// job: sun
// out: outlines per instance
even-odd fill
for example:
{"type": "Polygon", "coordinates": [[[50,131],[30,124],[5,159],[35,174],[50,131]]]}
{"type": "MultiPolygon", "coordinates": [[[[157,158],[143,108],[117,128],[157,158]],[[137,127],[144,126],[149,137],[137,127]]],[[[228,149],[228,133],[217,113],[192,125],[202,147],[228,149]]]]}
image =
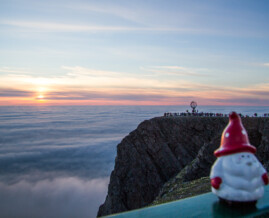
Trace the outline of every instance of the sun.
{"type": "Polygon", "coordinates": [[[39,87],[36,93],[36,100],[40,101],[44,101],[45,99],[45,97],[44,93],[46,92],[46,88],[43,87],[39,87]]]}
{"type": "Polygon", "coordinates": [[[41,94],[37,96],[36,99],[40,101],[43,101],[44,99],[44,95],[41,94]]]}

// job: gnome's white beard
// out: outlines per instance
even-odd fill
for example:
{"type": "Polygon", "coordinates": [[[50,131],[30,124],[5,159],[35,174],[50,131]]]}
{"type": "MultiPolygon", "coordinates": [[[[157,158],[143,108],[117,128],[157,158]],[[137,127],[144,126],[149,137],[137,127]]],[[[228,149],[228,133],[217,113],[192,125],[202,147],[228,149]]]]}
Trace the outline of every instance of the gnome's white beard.
{"type": "MultiPolygon", "coordinates": [[[[238,201],[253,201],[258,199],[262,197],[264,192],[263,183],[261,176],[265,171],[262,166],[253,154],[245,152],[234,154],[225,156],[218,158],[215,165],[219,165],[218,168],[219,172],[217,172],[218,176],[222,178],[222,183],[219,190],[212,188],[212,191],[220,197],[227,200],[238,201]]],[[[212,174],[216,174],[213,171],[212,174]]]]}

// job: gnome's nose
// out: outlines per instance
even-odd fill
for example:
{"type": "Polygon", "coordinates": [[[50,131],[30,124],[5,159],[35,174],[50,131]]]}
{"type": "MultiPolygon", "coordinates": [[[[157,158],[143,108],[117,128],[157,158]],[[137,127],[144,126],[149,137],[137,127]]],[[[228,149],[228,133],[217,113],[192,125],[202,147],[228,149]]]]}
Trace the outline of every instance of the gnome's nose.
{"type": "Polygon", "coordinates": [[[247,162],[246,164],[249,166],[253,165],[252,164],[252,162],[247,162]]]}

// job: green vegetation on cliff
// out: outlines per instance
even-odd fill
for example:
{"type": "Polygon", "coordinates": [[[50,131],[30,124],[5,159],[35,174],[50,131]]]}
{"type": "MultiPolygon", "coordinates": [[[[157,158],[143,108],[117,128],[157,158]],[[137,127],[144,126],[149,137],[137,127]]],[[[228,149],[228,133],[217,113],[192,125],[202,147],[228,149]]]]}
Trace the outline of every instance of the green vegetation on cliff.
{"type": "Polygon", "coordinates": [[[173,179],[167,182],[161,190],[159,195],[157,197],[152,203],[151,205],[155,205],[168,202],[182,199],[195,196],[198,195],[209,192],[211,191],[210,180],[208,177],[202,177],[202,178],[188,182],[179,182],[173,183],[176,181],[173,179]]]}

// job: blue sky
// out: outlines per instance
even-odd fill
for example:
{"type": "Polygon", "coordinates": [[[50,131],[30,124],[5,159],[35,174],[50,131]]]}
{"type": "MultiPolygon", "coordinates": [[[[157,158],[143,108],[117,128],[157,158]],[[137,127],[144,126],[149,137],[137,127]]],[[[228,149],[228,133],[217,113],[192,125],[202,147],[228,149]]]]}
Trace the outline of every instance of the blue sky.
{"type": "Polygon", "coordinates": [[[269,105],[269,34],[268,22],[269,1],[263,1],[171,1],[117,1],[102,0],[98,1],[26,1],[0,0],[0,105],[28,104],[184,104],[194,99],[203,104],[214,104],[269,105]]]}

